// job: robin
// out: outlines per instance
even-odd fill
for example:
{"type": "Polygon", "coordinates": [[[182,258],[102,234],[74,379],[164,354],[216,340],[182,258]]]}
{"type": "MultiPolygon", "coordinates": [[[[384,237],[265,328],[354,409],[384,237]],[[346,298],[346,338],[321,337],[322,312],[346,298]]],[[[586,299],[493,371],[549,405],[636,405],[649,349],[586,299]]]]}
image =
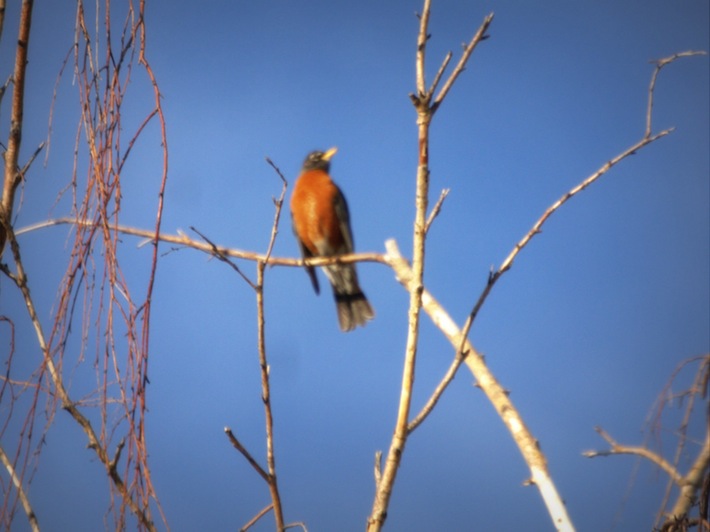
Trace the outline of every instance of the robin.
{"type": "MultiPolygon", "coordinates": [[[[325,152],[313,151],[305,159],[301,173],[295,183],[290,203],[293,227],[303,258],[327,257],[354,252],[354,248],[348,209],[345,197],[329,175],[330,160],[337,151],[336,147],[325,152]]],[[[340,329],[347,332],[373,318],[375,313],[359,286],[355,263],[324,266],[323,270],[331,283],[336,304],[340,329]]],[[[313,266],[305,266],[317,295],[319,292],[319,283],[313,266]]]]}

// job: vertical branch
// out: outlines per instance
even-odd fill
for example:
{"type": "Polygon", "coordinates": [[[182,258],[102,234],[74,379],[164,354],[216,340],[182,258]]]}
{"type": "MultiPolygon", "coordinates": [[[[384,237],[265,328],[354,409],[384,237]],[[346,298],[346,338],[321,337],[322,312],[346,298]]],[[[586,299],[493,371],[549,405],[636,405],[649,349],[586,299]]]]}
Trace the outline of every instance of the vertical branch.
{"type": "Polygon", "coordinates": [[[416,94],[409,94],[417,114],[418,138],[418,163],[416,181],[415,216],[413,234],[413,252],[411,281],[408,285],[410,296],[408,315],[408,329],[400,397],[395,428],[383,470],[377,483],[373,506],[368,521],[368,531],[379,531],[385,521],[393,487],[409,433],[409,419],[413,389],[419,333],[422,301],[429,194],[429,129],[434,113],[464,67],[476,44],[481,41],[492,19],[492,14],[487,17],[464,52],[463,56],[445,84],[445,90],[432,106],[432,96],[450,58],[448,54],[438,72],[430,90],[426,89],[425,68],[426,44],[429,38],[428,27],[432,0],[424,0],[417,42],[415,65],[416,75],[416,94]]]}
{"type": "Polygon", "coordinates": [[[413,281],[409,291],[410,295],[408,315],[408,327],[399,404],[394,432],[383,470],[377,483],[373,506],[368,521],[368,532],[380,531],[384,524],[397,472],[400,464],[407,438],[409,417],[413,388],[419,332],[421,301],[423,286],[426,226],[426,215],[428,203],[429,177],[429,140],[428,136],[431,114],[424,76],[424,64],[430,9],[430,0],[425,0],[423,10],[420,16],[420,28],[417,41],[416,62],[416,77],[417,95],[412,97],[417,113],[418,137],[418,164],[416,182],[415,215],[413,237],[413,281]]]}
{"type": "Polygon", "coordinates": [[[284,528],[283,510],[278,489],[276,471],[273,431],[273,416],[271,404],[269,373],[270,369],[266,357],[265,337],[264,300],[263,295],[265,262],[259,260],[257,267],[256,299],[257,303],[258,340],[259,362],[261,372],[262,400],[264,404],[267,444],[267,458],[268,478],[267,482],[273,503],[274,516],[276,524],[276,531],[281,532],[284,528]]]}
{"type": "MultiPolygon", "coordinates": [[[[21,174],[18,170],[18,162],[22,133],[24,106],[24,94],[29,41],[33,4],[33,0],[23,0],[21,8],[20,21],[13,77],[13,90],[10,131],[6,151],[4,155],[4,176],[2,196],[0,203],[0,218],[4,219],[7,224],[11,224],[15,193],[21,181],[21,174]]],[[[0,224],[0,257],[2,254],[7,237],[4,224],[0,224]]],[[[2,8],[0,21],[4,21],[4,15],[5,7],[3,2],[0,8],[2,8]]]]}
{"type": "Polygon", "coordinates": [[[278,488],[275,459],[273,428],[273,415],[271,401],[269,373],[270,369],[267,362],[265,332],[264,295],[264,274],[268,259],[272,251],[278,231],[280,216],[287,187],[287,183],[280,171],[268,157],[267,162],[275,169],[282,182],[282,187],[280,197],[274,200],[275,208],[274,220],[266,255],[266,260],[257,261],[257,277],[256,290],[259,363],[261,372],[262,398],[264,404],[267,442],[267,452],[268,484],[272,500],[276,529],[279,532],[285,529],[282,505],[278,488]]]}

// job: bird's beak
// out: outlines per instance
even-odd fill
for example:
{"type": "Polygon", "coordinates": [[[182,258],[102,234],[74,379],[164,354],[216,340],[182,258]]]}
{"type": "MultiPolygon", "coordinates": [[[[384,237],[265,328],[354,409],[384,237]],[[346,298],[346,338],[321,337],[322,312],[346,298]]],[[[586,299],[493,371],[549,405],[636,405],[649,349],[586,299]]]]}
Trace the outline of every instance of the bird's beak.
{"type": "Polygon", "coordinates": [[[326,161],[328,161],[337,153],[338,149],[337,147],[332,147],[323,154],[322,158],[326,161]]]}

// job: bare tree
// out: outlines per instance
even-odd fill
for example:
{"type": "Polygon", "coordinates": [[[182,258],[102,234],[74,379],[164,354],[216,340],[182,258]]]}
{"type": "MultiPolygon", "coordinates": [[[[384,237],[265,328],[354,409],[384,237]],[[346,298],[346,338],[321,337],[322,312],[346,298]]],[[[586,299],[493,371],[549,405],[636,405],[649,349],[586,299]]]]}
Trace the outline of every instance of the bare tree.
{"type": "MultiPolygon", "coordinates": [[[[387,253],[365,253],[305,260],[271,256],[278,233],[287,183],[277,166],[268,161],[282,183],[265,253],[223,247],[193,228],[194,236],[161,232],[164,193],[168,174],[167,128],[157,81],[146,55],[145,1],[130,1],[120,9],[107,0],[96,5],[106,32],[91,29],[83,0],[77,2],[75,39],[59,77],[70,64],[76,79],[81,117],[76,140],[74,173],[64,193],[71,198],[70,214],[16,231],[13,221],[14,196],[43,143],[21,167],[19,155],[23,116],[24,71],[29,47],[32,0],[23,0],[12,85],[13,91],[10,133],[6,150],[3,195],[0,207],[0,251],[7,246],[2,271],[21,295],[36,336],[37,367],[31,375],[16,379],[10,368],[16,352],[13,335],[8,348],[8,368],[0,387],[0,401],[11,406],[0,428],[0,436],[6,435],[12,417],[24,416],[15,449],[0,448],[0,458],[11,480],[4,485],[3,524],[9,527],[20,504],[34,530],[40,527],[25,488],[37,466],[44,436],[50,429],[58,407],[67,412],[82,431],[110,483],[113,525],[117,530],[135,523],[140,529],[155,530],[157,520],[168,526],[152,482],[145,436],[151,305],[161,243],[198,250],[225,262],[255,292],[257,320],[256,338],[265,427],[264,458],[245,446],[237,431],[225,426],[226,439],[264,481],[272,501],[242,526],[244,531],[272,511],[276,530],[306,526],[302,523],[286,523],[277,476],[274,428],[278,413],[273,410],[265,325],[264,290],[267,266],[297,267],[368,261],[388,265],[409,295],[407,336],[396,422],[384,461],[380,452],[375,457],[375,490],[367,530],[383,529],[408,439],[433,410],[459,369],[465,364],[508,429],[530,471],[529,484],[537,487],[553,524],[558,530],[573,530],[573,523],[551,476],[539,444],[508,395],[468,337],[473,323],[494,287],[553,214],[623,160],[672,132],[672,128],[653,133],[652,117],[655,82],[661,69],[679,58],[702,53],[687,51],[658,61],[650,81],[644,134],[639,140],[610,159],[550,205],[490,275],[463,325],[457,325],[424,284],[427,235],[449,192],[445,190],[430,209],[430,124],[493,24],[493,14],[486,16],[471,37],[450,73],[446,74],[454,53],[447,54],[429,85],[425,76],[431,0],[424,0],[415,50],[416,87],[410,98],[416,111],[418,131],[415,212],[411,263],[401,256],[395,241],[386,242],[387,253]],[[59,289],[55,313],[50,320],[38,314],[17,236],[55,225],[69,226],[71,254],[59,289]],[[147,124],[158,123],[162,172],[154,186],[156,222],[147,230],[122,224],[121,174],[134,146],[145,136],[147,124]],[[452,345],[452,361],[423,408],[413,416],[412,403],[422,309],[452,345]],[[134,69],[142,69],[152,84],[151,109],[138,126],[124,133],[122,106],[134,69]],[[138,288],[127,281],[120,258],[121,234],[145,238],[152,248],[145,266],[148,273],[147,286],[138,288]],[[65,382],[66,368],[91,366],[97,387],[90,396],[74,397],[65,382]],[[233,259],[252,261],[257,269],[254,280],[233,259]],[[79,152],[87,152],[86,175],[80,175],[79,152]],[[73,357],[74,333],[79,330],[79,355],[73,357]],[[37,433],[40,412],[48,420],[37,433]],[[30,406],[18,413],[13,407],[21,404],[30,406]]],[[[682,490],[668,520],[684,520],[705,482],[709,458],[707,441],[692,468],[682,476],[677,465],[653,459],[682,490]]],[[[599,429],[612,447],[611,454],[628,451],[599,429]]],[[[14,333],[14,321],[0,316],[0,325],[14,333]]],[[[3,23],[4,1],[0,0],[0,31],[3,23]]],[[[688,395],[696,398],[700,384],[688,395]]],[[[707,389],[707,359],[703,382],[707,389]]],[[[707,508],[700,518],[707,522],[707,508]]]]}

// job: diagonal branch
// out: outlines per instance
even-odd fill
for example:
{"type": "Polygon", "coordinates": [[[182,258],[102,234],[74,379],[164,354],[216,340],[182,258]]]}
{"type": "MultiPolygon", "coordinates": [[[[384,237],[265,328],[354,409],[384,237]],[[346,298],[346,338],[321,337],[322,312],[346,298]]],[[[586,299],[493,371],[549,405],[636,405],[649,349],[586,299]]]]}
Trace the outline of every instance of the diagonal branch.
{"type": "Polygon", "coordinates": [[[495,14],[491,13],[484,18],[481,25],[469,43],[464,48],[462,55],[454,69],[442,88],[432,103],[432,113],[438,108],[452,87],[458,77],[463,71],[472,53],[480,42],[488,38],[486,32],[493,20],[495,14]]]}
{"type": "MultiPolygon", "coordinates": [[[[549,473],[546,459],[542,452],[536,439],[525,424],[520,414],[512,402],[507,392],[499,383],[486,365],[482,355],[478,353],[449,315],[427,290],[422,292],[422,306],[433,322],[447,338],[455,349],[460,350],[461,344],[466,355],[464,360],[480,387],[494,407],[511,434],[531,472],[530,484],[537,486],[540,492],[555,527],[559,530],[574,530],[564,504],[549,473]]],[[[386,243],[389,263],[396,273],[398,281],[410,290],[413,280],[412,270],[400,253],[394,240],[390,240],[386,243]]]]}
{"type": "Polygon", "coordinates": [[[651,113],[653,105],[653,98],[657,76],[661,68],[680,58],[704,53],[705,52],[682,52],[660,60],[659,60],[653,74],[649,88],[649,96],[646,120],[646,130],[643,137],[637,142],[602,165],[599,169],[566,193],[548,208],[532,227],[515,246],[496,271],[490,273],[486,286],[473,307],[464,326],[466,337],[479,311],[496,283],[512,266],[518,255],[541,230],[548,219],[568,201],[603,176],[613,167],[630,156],[659,139],[673,132],[675,128],[668,128],[654,135],[651,134],[651,113]]]}
{"type": "Polygon", "coordinates": [[[40,529],[37,517],[30,503],[20,477],[18,476],[12,463],[9,459],[2,446],[0,446],[0,461],[6,469],[16,490],[33,532],[39,532],[40,529]]]}

